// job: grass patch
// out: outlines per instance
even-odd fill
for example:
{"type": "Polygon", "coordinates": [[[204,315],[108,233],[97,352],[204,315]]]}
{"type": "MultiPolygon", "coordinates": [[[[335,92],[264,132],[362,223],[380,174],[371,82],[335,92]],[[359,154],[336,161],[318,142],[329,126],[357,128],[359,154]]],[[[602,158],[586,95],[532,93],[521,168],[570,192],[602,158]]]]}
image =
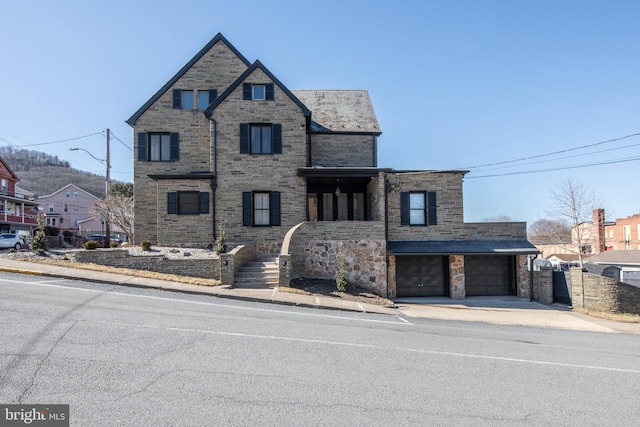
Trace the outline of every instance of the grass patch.
{"type": "Polygon", "coordinates": [[[180,275],[160,273],[151,271],[107,266],[90,263],[78,263],[67,260],[40,258],[28,258],[20,261],[25,261],[51,265],[110,273],[161,280],[170,281],[188,284],[204,286],[218,286],[222,284],[219,280],[184,276],[180,275]]]}
{"type": "Polygon", "coordinates": [[[624,313],[607,312],[588,310],[582,308],[578,308],[574,307],[573,311],[584,314],[594,317],[609,320],[627,323],[640,323],[640,314],[624,313]]]}

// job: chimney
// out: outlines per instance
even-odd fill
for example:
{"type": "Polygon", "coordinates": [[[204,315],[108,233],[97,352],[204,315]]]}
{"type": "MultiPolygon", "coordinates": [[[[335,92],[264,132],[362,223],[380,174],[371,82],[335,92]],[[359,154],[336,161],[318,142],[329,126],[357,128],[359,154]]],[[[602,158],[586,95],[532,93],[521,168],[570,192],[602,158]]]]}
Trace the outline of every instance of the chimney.
{"type": "Polygon", "coordinates": [[[596,254],[606,251],[605,232],[605,212],[603,208],[593,209],[593,225],[594,229],[593,242],[593,253],[596,254]]]}

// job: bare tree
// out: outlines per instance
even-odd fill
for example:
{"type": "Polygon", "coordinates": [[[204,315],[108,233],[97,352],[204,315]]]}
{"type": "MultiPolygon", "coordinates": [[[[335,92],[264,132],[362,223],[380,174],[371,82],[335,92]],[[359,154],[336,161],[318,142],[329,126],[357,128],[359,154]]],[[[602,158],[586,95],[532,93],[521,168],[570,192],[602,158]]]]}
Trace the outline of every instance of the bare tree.
{"type": "Polygon", "coordinates": [[[111,195],[105,199],[97,201],[92,207],[92,211],[95,216],[99,218],[103,218],[110,223],[120,228],[127,236],[129,242],[133,242],[134,229],[133,216],[133,198],[122,195],[111,195]]]}
{"type": "Polygon", "coordinates": [[[569,179],[565,179],[557,189],[552,192],[552,200],[550,213],[561,221],[569,224],[571,228],[572,240],[571,249],[578,254],[580,267],[584,266],[582,256],[587,250],[587,245],[592,243],[593,235],[592,230],[593,226],[589,223],[593,218],[593,210],[602,204],[591,189],[582,182],[569,179]]]}
{"type": "Polygon", "coordinates": [[[571,226],[566,221],[546,219],[539,219],[531,224],[528,231],[528,237],[532,242],[565,244],[571,242],[571,226]]]}

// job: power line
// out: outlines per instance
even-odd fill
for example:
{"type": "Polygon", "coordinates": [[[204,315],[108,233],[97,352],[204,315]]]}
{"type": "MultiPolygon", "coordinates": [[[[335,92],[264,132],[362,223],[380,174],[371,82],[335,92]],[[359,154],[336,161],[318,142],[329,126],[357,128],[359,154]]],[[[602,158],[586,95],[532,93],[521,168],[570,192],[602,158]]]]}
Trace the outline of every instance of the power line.
{"type": "Polygon", "coordinates": [[[543,169],[524,171],[503,173],[497,174],[486,175],[476,176],[468,176],[464,178],[467,179],[483,178],[525,174],[547,172],[563,170],[574,169],[604,165],[627,162],[636,161],[640,160],[640,157],[634,157],[632,158],[620,159],[608,161],[599,162],[588,164],[578,165],[563,167],[558,167],[543,169]]]}
{"type": "Polygon", "coordinates": [[[600,145],[621,140],[633,137],[640,136],[640,133],[635,133],[629,135],[595,143],[553,152],[545,154],[543,154],[517,159],[498,162],[480,165],[461,168],[462,169],[473,169],[482,167],[499,165],[503,164],[516,162],[549,156],[568,152],[591,147],[600,145]]]}
{"type": "MultiPolygon", "coordinates": [[[[72,141],[87,138],[92,136],[104,134],[104,131],[100,132],[98,132],[78,137],[61,140],[42,143],[31,144],[21,145],[18,147],[28,147],[46,145],[54,144],[64,142],[72,141]]],[[[7,140],[3,138],[5,141],[7,140]]],[[[7,132],[2,132],[5,133],[7,132]]]]}
{"type": "Polygon", "coordinates": [[[110,130],[110,132],[111,136],[121,143],[124,147],[133,152],[133,149],[130,147],[114,134],[113,131],[110,130]]]}

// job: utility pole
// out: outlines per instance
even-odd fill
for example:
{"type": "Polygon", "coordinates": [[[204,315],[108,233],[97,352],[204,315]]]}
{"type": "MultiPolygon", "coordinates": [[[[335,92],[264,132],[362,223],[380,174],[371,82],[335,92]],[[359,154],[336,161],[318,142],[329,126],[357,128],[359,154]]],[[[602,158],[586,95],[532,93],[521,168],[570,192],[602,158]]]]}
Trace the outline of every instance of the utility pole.
{"type": "MultiPolygon", "coordinates": [[[[110,191],[110,131],[107,127],[106,132],[106,172],[105,195],[105,199],[109,197],[110,191]]],[[[110,246],[110,224],[108,218],[105,218],[105,246],[108,247],[110,246]]]]}

